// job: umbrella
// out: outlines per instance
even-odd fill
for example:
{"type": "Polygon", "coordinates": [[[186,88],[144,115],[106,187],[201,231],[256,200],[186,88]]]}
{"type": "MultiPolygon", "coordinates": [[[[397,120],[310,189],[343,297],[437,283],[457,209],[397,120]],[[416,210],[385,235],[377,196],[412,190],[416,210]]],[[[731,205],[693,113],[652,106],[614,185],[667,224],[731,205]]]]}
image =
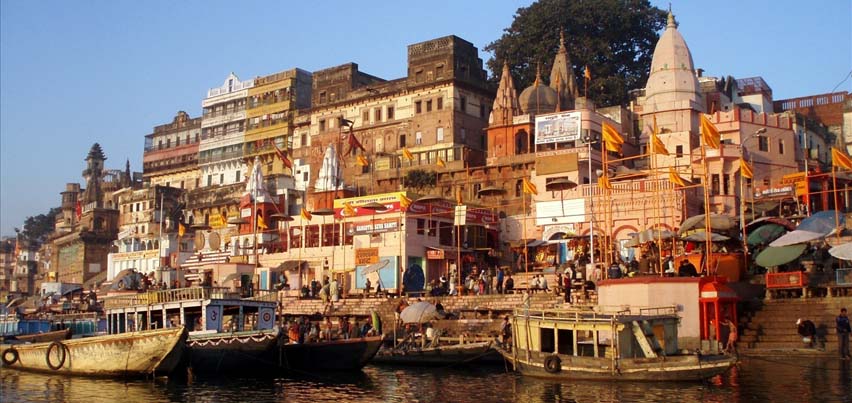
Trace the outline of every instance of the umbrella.
{"type": "Polygon", "coordinates": [[[676,235],[672,232],[667,230],[651,229],[647,229],[640,232],[631,234],[632,238],[623,245],[626,247],[636,247],[643,243],[652,242],[659,240],[665,240],[673,238],[676,235]]]}
{"type": "MultiPolygon", "coordinates": [[[[734,218],[728,215],[716,214],[710,214],[710,224],[713,229],[722,230],[728,230],[736,226],[736,222],[734,218]]],[[[684,220],[679,229],[679,234],[683,234],[687,231],[695,229],[701,229],[705,227],[705,215],[702,214],[691,217],[684,220]]]]}
{"type": "Polygon", "coordinates": [[[435,305],[425,301],[419,301],[407,307],[400,313],[400,317],[404,323],[422,323],[430,321],[430,320],[439,318],[435,305]]]}
{"type": "MultiPolygon", "coordinates": [[[[829,234],[837,228],[838,226],[836,222],[836,213],[833,209],[828,211],[823,211],[812,214],[811,216],[803,220],[796,230],[800,230],[823,234],[824,236],[829,234]]],[[[839,226],[845,226],[845,215],[839,215],[839,226]]]]}
{"type": "Polygon", "coordinates": [[[769,223],[762,225],[749,232],[747,240],[748,245],[752,245],[763,244],[771,242],[783,235],[787,230],[784,226],[772,223],[769,223]]]}
{"type": "Polygon", "coordinates": [[[771,247],[778,247],[787,246],[804,243],[822,238],[828,235],[823,233],[800,230],[797,229],[782,236],[773,241],[768,245],[771,247]]]}
{"type": "Polygon", "coordinates": [[[763,250],[755,259],[755,263],[763,267],[771,267],[783,265],[796,259],[804,252],[807,247],[807,244],[798,244],[780,247],[769,247],[763,250]]]}
{"type": "Polygon", "coordinates": [[[833,257],[843,260],[852,260],[852,242],[847,243],[833,247],[828,251],[833,257]]]}
{"type": "Polygon", "coordinates": [[[790,231],[796,229],[796,225],[786,219],[778,217],[761,217],[747,224],[745,228],[749,229],[769,224],[776,224],[782,226],[790,231]]]}
{"type": "MultiPolygon", "coordinates": [[[[706,242],[706,232],[702,230],[689,233],[687,236],[682,236],[681,239],[682,240],[694,242],[706,242]]],[[[724,235],[713,233],[711,231],[711,241],[716,242],[725,241],[730,239],[730,237],[724,235]]]]}
{"type": "Polygon", "coordinates": [[[383,259],[378,262],[367,266],[362,269],[362,274],[365,275],[375,272],[377,272],[384,268],[390,264],[390,260],[386,259],[383,259]]]}

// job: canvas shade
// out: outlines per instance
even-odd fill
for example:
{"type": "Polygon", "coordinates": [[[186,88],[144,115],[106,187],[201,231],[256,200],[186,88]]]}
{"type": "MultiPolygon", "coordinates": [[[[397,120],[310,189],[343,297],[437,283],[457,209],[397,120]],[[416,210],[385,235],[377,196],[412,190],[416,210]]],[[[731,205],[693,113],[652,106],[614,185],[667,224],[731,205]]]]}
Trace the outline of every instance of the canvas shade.
{"type": "Polygon", "coordinates": [[[797,229],[786,234],[773,241],[768,245],[771,247],[781,247],[804,243],[823,238],[826,234],[808,231],[800,230],[797,229]]]}
{"type": "MultiPolygon", "coordinates": [[[[736,220],[730,216],[718,214],[710,214],[710,224],[712,229],[724,231],[736,227],[736,220]]],[[[705,215],[702,214],[688,218],[682,223],[679,230],[679,235],[694,229],[700,229],[705,227],[705,215]]]]}
{"type": "Polygon", "coordinates": [[[780,225],[787,229],[791,231],[796,229],[796,225],[786,219],[778,217],[761,217],[747,224],[746,228],[750,230],[754,228],[769,224],[775,224],[780,225]]]}
{"type": "Polygon", "coordinates": [[[769,247],[765,249],[759,254],[755,260],[755,263],[763,267],[770,267],[779,266],[790,262],[800,257],[807,247],[806,243],[780,247],[769,247]]]}
{"type": "MultiPolygon", "coordinates": [[[[702,231],[694,231],[689,233],[685,236],[681,236],[681,240],[695,242],[704,242],[708,239],[705,231],[701,230],[702,231]]],[[[721,234],[711,233],[710,241],[715,242],[725,241],[730,239],[730,237],[721,234]]]]}
{"type": "Polygon", "coordinates": [[[829,250],[829,254],[836,258],[843,260],[852,260],[852,242],[847,243],[833,247],[829,250]]]}
{"type": "Polygon", "coordinates": [[[748,233],[747,241],[748,245],[752,245],[765,244],[773,241],[787,232],[786,228],[779,224],[767,223],[756,228],[748,233]]]}
{"type": "Polygon", "coordinates": [[[419,301],[407,307],[400,313],[400,317],[404,323],[423,323],[438,318],[438,316],[435,305],[425,301],[419,301]]]}
{"type": "MultiPolygon", "coordinates": [[[[837,218],[835,210],[831,210],[827,211],[823,211],[812,214],[810,217],[804,219],[796,229],[796,230],[800,230],[823,234],[823,236],[827,235],[836,229],[838,225],[835,220],[837,218]]],[[[839,225],[842,227],[845,223],[845,215],[841,214],[839,217],[839,225]]]]}

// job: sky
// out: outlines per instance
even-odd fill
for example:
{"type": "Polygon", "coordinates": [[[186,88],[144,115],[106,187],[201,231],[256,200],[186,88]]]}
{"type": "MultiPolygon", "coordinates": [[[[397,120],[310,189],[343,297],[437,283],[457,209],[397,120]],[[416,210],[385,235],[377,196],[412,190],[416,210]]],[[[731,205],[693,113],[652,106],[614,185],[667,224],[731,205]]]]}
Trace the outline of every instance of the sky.
{"type": "MultiPolygon", "coordinates": [[[[177,111],[184,110],[195,118],[201,114],[201,102],[208,89],[220,86],[231,71],[244,80],[296,67],[313,71],[354,61],[362,71],[390,80],[406,76],[406,45],[452,34],[474,43],[484,62],[491,56],[480,50],[509,28],[516,10],[532,3],[528,0],[436,0],[428,2],[403,2],[384,0],[306,2],[193,0],[181,1],[149,0],[142,2],[123,0],[58,1],[0,0],[0,235],[13,235],[26,217],[41,214],[60,204],[60,194],[67,182],[83,182],[84,158],[94,142],[100,143],[108,159],[106,168],[123,169],[128,158],[134,171],[140,171],[144,138],[155,126],[171,122],[177,111]]],[[[763,77],[778,99],[852,90],[852,2],[833,0],[672,1],[672,8],[698,68],[703,68],[707,76],[763,77]]],[[[668,2],[652,0],[653,6],[668,8],[668,2]]]]}

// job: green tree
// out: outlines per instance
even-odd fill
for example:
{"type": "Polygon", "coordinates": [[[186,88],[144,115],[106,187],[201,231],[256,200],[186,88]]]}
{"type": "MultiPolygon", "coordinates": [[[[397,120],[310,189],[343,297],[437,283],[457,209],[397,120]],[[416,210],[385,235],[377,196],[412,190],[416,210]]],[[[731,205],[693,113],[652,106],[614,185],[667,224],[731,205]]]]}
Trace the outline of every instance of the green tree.
{"type": "Polygon", "coordinates": [[[430,187],[434,187],[437,182],[437,173],[434,171],[428,171],[417,169],[407,172],[404,178],[404,185],[410,188],[420,190],[430,187]]]}
{"type": "Polygon", "coordinates": [[[588,96],[600,106],[623,105],[629,102],[629,91],[644,86],[647,80],[654,48],[659,38],[658,32],[665,26],[667,14],[664,10],[651,6],[648,0],[540,0],[527,7],[519,8],[510,27],[505,29],[502,37],[484,47],[494,55],[487,63],[495,83],[499,80],[504,59],[508,62],[519,91],[533,83],[537,66],[541,65],[543,78],[547,79],[559,45],[560,31],[564,32],[569,54],[582,96],[584,68],[588,65],[592,78],[588,90],[588,96]]]}
{"type": "Polygon", "coordinates": [[[28,245],[35,248],[45,242],[50,235],[55,229],[55,220],[57,215],[61,212],[61,208],[51,208],[47,214],[40,214],[36,216],[31,216],[26,219],[23,226],[23,230],[15,228],[15,232],[18,233],[20,239],[28,245]]]}

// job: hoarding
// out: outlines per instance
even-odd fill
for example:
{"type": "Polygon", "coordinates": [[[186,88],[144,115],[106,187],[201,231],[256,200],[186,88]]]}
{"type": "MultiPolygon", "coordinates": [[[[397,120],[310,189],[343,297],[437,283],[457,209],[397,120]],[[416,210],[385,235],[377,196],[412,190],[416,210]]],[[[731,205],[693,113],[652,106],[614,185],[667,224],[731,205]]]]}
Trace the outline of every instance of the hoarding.
{"type": "Polygon", "coordinates": [[[555,143],[572,141],[576,141],[580,139],[582,130],[581,119],[582,116],[580,112],[566,112],[535,117],[535,143],[540,144],[555,143]]]}

